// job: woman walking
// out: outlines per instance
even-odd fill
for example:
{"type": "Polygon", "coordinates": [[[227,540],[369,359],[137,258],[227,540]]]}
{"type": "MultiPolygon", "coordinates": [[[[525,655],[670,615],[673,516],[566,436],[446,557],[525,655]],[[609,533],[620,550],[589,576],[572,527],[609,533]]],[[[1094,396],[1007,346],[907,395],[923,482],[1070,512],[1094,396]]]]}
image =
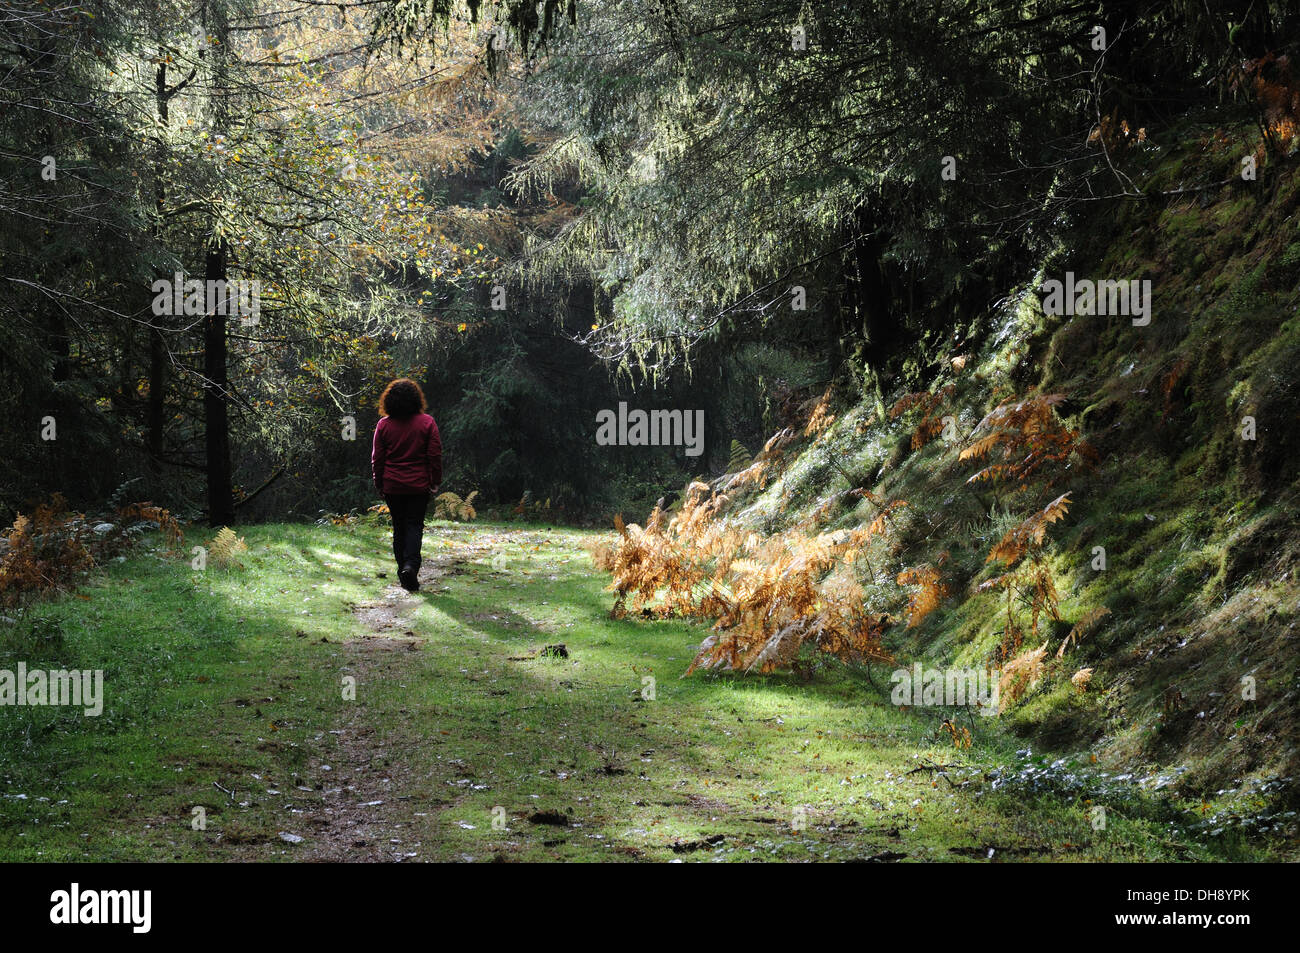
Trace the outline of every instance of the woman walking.
{"type": "Polygon", "coordinates": [[[379,406],[381,417],[375,428],[372,450],[372,475],[375,486],[388,505],[393,522],[393,550],[401,586],[408,591],[418,591],[423,525],[430,497],[438,491],[442,475],[440,434],[435,421],[427,412],[425,396],[417,383],[402,377],[391,382],[380,397],[379,406]]]}

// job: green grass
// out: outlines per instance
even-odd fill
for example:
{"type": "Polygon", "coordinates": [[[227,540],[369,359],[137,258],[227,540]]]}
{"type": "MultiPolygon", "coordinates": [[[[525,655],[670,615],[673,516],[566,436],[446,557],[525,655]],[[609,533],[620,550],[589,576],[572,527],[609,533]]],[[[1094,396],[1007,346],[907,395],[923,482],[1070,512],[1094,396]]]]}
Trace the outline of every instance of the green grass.
{"type": "Polygon", "coordinates": [[[193,571],[185,560],[145,551],[98,573],[81,593],[37,606],[25,621],[0,635],[0,666],[103,668],[106,700],[101,718],[56,708],[0,708],[0,860],[287,860],[317,858],[436,860],[985,860],[991,846],[995,859],[1094,860],[1258,859],[1274,854],[1233,834],[1213,837],[1183,829],[1195,820],[1173,797],[1100,775],[1084,752],[1055,766],[1014,754],[1015,742],[976,716],[974,748],[959,752],[937,730],[942,710],[899,710],[888,702],[889,673],[824,669],[812,683],[789,677],[682,676],[704,631],[684,622],[608,618],[611,597],[582,547],[592,534],[538,526],[436,524],[426,530],[426,554],[438,573],[418,596],[389,589],[387,539],[383,527],[278,525],[249,528],[242,568],[193,571]],[[391,627],[380,632],[353,608],[376,601],[387,605],[391,627]],[[569,658],[529,658],[544,645],[563,642],[569,658]],[[1108,808],[1104,831],[1089,823],[1096,806],[1108,808]],[[206,811],[206,830],[191,829],[196,806],[206,811]],[[344,699],[344,677],[356,678],[356,700],[344,699]],[[529,820],[545,812],[565,819],[563,826],[529,820]]]}

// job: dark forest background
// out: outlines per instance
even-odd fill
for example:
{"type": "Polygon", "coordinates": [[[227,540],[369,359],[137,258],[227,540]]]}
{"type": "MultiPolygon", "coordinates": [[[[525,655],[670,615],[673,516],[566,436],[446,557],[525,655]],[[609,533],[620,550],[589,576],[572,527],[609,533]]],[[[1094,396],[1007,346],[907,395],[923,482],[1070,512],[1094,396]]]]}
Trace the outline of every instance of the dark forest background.
{"type": "Polygon", "coordinates": [[[57,492],[86,509],[112,497],[146,499],[215,525],[368,506],[368,442],[379,388],[403,372],[423,382],[446,440],[447,490],[510,506],[526,494],[576,521],[637,507],[757,452],[793,407],[837,383],[844,399],[876,401],[892,385],[921,382],[955,347],[978,345],[978,316],[1102,205],[1148,199],[1119,166],[1124,150],[1200,108],[1259,125],[1264,145],[1281,162],[1283,128],[1300,106],[1289,56],[1300,22],[1292,4],[1239,0],[856,3],[468,2],[417,0],[294,6],[247,0],[146,0],[49,4],[0,0],[0,472],[0,520],[57,492]],[[693,460],[678,449],[597,448],[594,415],[622,399],[640,407],[704,408],[708,450],[693,460]],[[260,323],[152,315],[151,282],[179,271],[190,277],[260,280],[263,287],[260,323]],[[494,286],[509,290],[504,311],[488,305],[494,286]],[[355,417],[356,441],[341,439],[344,417],[355,417]],[[956,159],[956,182],[943,179],[945,156],[956,159]],[[806,293],[806,310],[791,307],[796,285],[806,293]]]}

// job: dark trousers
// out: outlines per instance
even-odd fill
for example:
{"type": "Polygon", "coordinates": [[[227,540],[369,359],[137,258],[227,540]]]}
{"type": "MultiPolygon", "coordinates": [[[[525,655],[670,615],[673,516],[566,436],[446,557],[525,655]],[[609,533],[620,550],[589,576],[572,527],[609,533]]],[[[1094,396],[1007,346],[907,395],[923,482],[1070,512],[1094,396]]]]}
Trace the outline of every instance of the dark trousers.
{"type": "Polygon", "coordinates": [[[399,570],[411,563],[418,570],[421,564],[421,551],[423,526],[429,500],[428,492],[415,494],[386,494],[384,498],[389,507],[393,525],[393,551],[399,570]]]}

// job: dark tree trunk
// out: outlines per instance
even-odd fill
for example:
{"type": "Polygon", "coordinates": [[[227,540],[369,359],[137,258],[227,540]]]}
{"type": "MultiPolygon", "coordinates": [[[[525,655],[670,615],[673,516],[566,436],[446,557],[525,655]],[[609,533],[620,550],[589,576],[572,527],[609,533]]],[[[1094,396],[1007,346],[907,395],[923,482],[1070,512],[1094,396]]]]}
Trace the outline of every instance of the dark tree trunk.
{"type": "MultiPolygon", "coordinates": [[[[229,428],[228,317],[216,301],[207,301],[204,325],[205,434],[208,517],[211,526],[231,525],[235,522],[229,428]]],[[[211,19],[207,29],[214,35],[212,85],[214,123],[219,129],[224,127],[227,115],[229,37],[226,4],[218,0],[208,9],[211,19]]],[[[216,287],[223,287],[227,279],[229,246],[224,237],[213,233],[206,252],[205,267],[205,282],[220,282],[216,287]]]]}
{"type": "Polygon", "coordinates": [[[71,341],[66,319],[63,315],[56,312],[48,322],[48,344],[53,357],[52,379],[56,384],[71,380],[71,341]]]}
{"type": "Polygon", "coordinates": [[[166,383],[166,351],[162,333],[156,328],[149,328],[149,394],[147,416],[149,463],[154,472],[159,472],[164,451],[164,390],[166,383]]]}
{"type": "MultiPolygon", "coordinates": [[[[162,316],[150,314],[148,335],[149,349],[149,391],[147,411],[147,433],[150,468],[156,473],[160,472],[164,448],[163,438],[166,361],[166,346],[160,324],[162,316]]],[[[156,106],[159,123],[165,130],[169,118],[166,59],[166,48],[159,45],[159,63],[156,70],[156,106]]],[[[161,154],[164,147],[160,146],[160,153],[155,169],[155,239],[160,238],[164,212],[165,190],[162,180],[163,158],[161,154]]]]}
{"type": "MultiPolygon", "coordinates": [[[[228,406],[228,360],[227,315],[215,313],[218,309],[210,302],[204,322],[204,400],[207,492],[209,524],[214,527],[232,525],[235,520],[235,508],[233,499],[228,406]]],[[[227,249],[223,238],[217,246],[208,250],[206,258],[205,280],[225,282],[227,269],[227,249]]]]}
{"type": "Polygon", "coordinates": [[[840,316],[841,333],[845,335],[849,359],[859,366],[872,365],[879,369],[891,353],[896,343],[899,317],[893,306],[895,302],[893,291],[884,273],[881,258],[885,249],[885,239],[877,237],[860,237],[851,250],[844,272],[845,300],[840,316]]]}

